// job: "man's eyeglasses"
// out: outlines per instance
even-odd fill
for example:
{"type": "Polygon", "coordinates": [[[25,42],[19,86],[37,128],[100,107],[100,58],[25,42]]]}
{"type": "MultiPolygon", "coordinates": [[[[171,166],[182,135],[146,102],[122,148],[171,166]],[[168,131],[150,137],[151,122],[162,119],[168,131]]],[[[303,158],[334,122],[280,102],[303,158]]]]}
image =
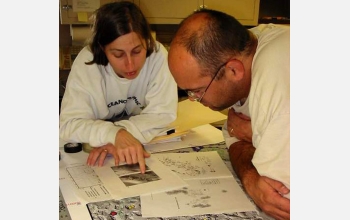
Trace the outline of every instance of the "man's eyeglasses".
{"type": "Polygon", "coordinates": [[[223,67],[227,64],[230,60],[226,62],[219,67],[215,74],[201,96],[199,97],[195,94],[198,92],[194,92],[190,90],[185,90],[188,96],[195,101],[201,102],[201,101],[209,87],[212,83],[222,68],[223,67]]]}

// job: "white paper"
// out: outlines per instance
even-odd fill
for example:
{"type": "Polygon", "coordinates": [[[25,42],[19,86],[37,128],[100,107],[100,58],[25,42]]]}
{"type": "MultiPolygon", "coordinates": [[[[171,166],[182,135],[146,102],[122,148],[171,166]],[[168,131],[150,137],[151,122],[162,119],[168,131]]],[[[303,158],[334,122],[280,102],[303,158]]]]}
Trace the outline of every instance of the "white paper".
{"type": "Polygon", "coordinates": [[[256,211],[255,206],[251,203],[226,166],[216,151],[210,151],[206,152],[182,153],[166,153],[152,155],[157,157],[160,161],[174,172],[184,179],[190,185],[181,189],[167,191],[162,193],[153,193],[140,196],[141,200],[142,214],[143,217],[170,217],[181,216],[225,213],[251,211],[256,211]]]}
{"type": "Polygon", "coordinates": [[[97,175],[101,178],[102,182],[104,182],[106,187],[109,191],[113,199],[120,199],[128,197],[139,196],[137,195],[153,192],[163,192],[172,189],[177,189],[189,185],[164,165],[153,155],[149,158],[145,158],[147,168],[145,173],[141,174],[139,170],[139,166],[135,165],[131,166],[129,165],[109,166],[97,167],[94,169],[97,175]]]}
{"type": "MultiPolygon", "coordinates": [[[[82,151],[78,153],[73,153],[69,154],[64,152],[63,146],[66,142],[60,139],[60,145],[61,159],[59,162],[59,186],[63,197],[70,215],[73,220],[78,219],[91,219],[90,215],[85,205],[89,202],[87,197],[83,198],[84,193],[85,189],[89,191],[89,187],[86,188],[81,186],[88,186],[87,182],[83,182],[77,181],[75,185],[66,169],[68,167],[84,166],[85,165],[81,162],[85,162],[88,156],[88,154],[82,151]]],[[[74,177],[78,180],[77,175],[79,172],[74,174],[73,170],[70,171],[74,177]]],[[[105,197],[101,197],[100,199],[111,198],[107,194],[105,197]]],[[[97,186],[91,185],[92,189],[97,186]]]]}
{"type": "Polygon", "coordinates": [[[203,179],[199,180],[195,179],[185,181],[189,184],[189,187],[185,187],[179,190],[174,190],[163,193],[159,193],[148,195],[141,195],[141,201],[142,217],[164,217],[187,216],[207,214],[214,214],[238,212],[252,211],[256,211],[252,203],[248,199],[244,193],[240,188],[234,178],[203,179]]]}
{"type": "Polygon", "coordinates": [[[160,152],[178,149],[196,146],[200,146],[219,143],[224,141],[222,131],[209,124],[205,124],[191,129],[189,131],[187,134],[181,137],[182,141],[172,142],[166,143],[148,144],[144,144],[146,150],[151,153],[160,152]]]}
{"type": "Polygon", "coordinates": [[[60,186],[62,194],[64,195],[65,201],[68,204],[76,204],[89,202],[94,201],[99,201],[103,200],[112,199],[108,190],[105,186],[101,179],[97,176],[93,167],[86,165],[88,154],[83,151],[76,153],[65,153],[64,150],[60,150],[61,154],[60,167],[59,174],[60,186]],[[74,192],[66,196],[66,191],[74,192]]]}
{"type": "Polygon", "coordinates": [[[157,157],[160,162],[161,162],[180,177],[184,180],[195,179],[219,178],[226,177],[233,177],[232,173],[228,169],[224,162],[216,151],[210,151],[206,152],[180,153],[164,153],[154,154],[153,157],[157,157]]]}
{"type": "Polygon", "coordinates": [[[70,165],[65,168],[65,174],[60,175],[65,177],[70,180],[70,187],[74,189],[75,195],[81,199],[91,202],[94,201],[101,201],[105,200],[112,199],[111,195],[110,195],[109,191],[94,170],[94,168],[90,167],[85,164],[78,164],[74,165],[70,165]]]}
{"type": "MultiPolygon", "coordinates": [[[[116,167],[114,165],[114,159],[110,156],[106,158],[105,163],[103,167],[90,167],[85,164],[89,154],[83,151],[76,153],[65,153],[61,147],[61,157],[59,169],[59,182],[60,188],[68,209],[71,216],[88,216],[89,214],[85,204],[92,202],[103,201],[113,199],[119,199],[127,197],[136,196],[142,193],[159,192],[163,192],[169,190],[177,189],[189,185],[160,162],[159,160],[151,155],[151,157],[146,159],[146,164],[152,172],[159,177],[159,180],[130,186],[126,186],[116,173],[122,176],[123,172],[127,170],[121,168],[124,166],[116,167]]],[[[137,165],[134,172],[139,173],[139,166],[137,165]]],[[[144,175],[144,177],[148,177],[151,175],[144,175]]],[[[137,176],[142,178],[142,174],[137,176]]]]}

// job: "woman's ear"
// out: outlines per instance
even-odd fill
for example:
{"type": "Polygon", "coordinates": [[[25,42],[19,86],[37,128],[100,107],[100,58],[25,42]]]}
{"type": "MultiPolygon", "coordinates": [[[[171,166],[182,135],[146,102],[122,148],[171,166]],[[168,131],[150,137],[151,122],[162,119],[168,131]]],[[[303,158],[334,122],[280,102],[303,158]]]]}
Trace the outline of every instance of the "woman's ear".
{"type": "Polygon", "coordinates": [[[243,63],[239,60],[235,59],[231,59],[226,65],[227,71],[229,71],[229,77],[233,77],[234,80],[237,81],[241,80],[244,76],[245,72],[245,69],[243,63]]]}

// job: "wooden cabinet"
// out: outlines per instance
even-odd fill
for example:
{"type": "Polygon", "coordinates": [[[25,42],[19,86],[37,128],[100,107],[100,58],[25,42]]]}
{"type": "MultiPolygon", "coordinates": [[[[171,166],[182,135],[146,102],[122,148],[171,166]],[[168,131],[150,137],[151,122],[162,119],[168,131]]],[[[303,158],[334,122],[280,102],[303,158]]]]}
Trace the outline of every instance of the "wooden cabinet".
{"type": "MultiPolygon", "coordinates": [[[[222,11],[233,16],[244,25],[249,26],[254,26],[258,24],[259,10],[259,6],[260,0],[126,0],[133,2],[140,7],[150,24],[178,24],[186,17],[192,13],[192,12],[201,8],[208,8],[222,11]]],[[[88,5],[81,11],[77,10],[75,5],[78,0],[75,1],[71,0],[60,0],[60,18],[61,24],[89,24],[92,22],[88,19],[92,14],[94,7],[98,8],[101,5],[115,1],[124,1],[122,0],[102,0],[96,1],[92,0],[84,2],[86,3],[97,4],[95,5],[88,5]]]]}
{"type": "MultiPolygon", "coordinates": [[[[73,5],[73,0],[59,0],[60,14],[60,20],[61,24],[91,24],[91,22],[89,19],[95,9],[107,3],[117,1],[123,1],[121,0],[103,0],[95,1],[97,0],[85,1],[86,4],[84,9],[84,6],[80,6],[81,9],[75,10],[75,5],[73,5]],[[92,3],[93,4],[88,4],[88,3],[92,3]]],[[[139,0],[127,0],[133,2],[138,5],[139,0]]],[[[79,8],[78,5],[77,8],[79,8]]],[[[79,1],[74,1],[77,2],[79,1]]]]}
{"type": "Polygon", "coordinates": [[[142,11],[147,19],[151,24],[178,24],[186,17],[194,11],[198,9],[203,2],[203,0],[139,0],[139,6],[142,11]]]}
{"type": "Polygon", "coordinates": [[[139,0],[139,5],[148,20],[150,24],[178,24],[186,17],[194,11],[203,8],[207,8],[222,11],[233,16],[238,20],[244,25],[249,26],[255,26],[258,24],[259,10],[259,6],[260,0],[175,0],[139,0]]]}
{"type": "Polygon", "coordinates": [[[218,10],[226,13],[231,15],[237,19],[240,23],[246,26],[255,26],[258,24],[260,0],[203,0],[203,5],[199,6],[202,8],[205,8],[218,10]]]}

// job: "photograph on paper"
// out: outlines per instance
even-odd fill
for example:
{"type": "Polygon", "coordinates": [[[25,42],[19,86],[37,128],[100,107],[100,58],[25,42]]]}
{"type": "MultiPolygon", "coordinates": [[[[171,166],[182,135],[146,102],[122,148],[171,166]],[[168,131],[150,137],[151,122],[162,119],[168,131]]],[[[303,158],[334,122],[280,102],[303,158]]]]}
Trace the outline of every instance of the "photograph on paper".
{"type": "Polygon", "coordinates": [[[121,180],[127,187],[139,184],[160,180],[160,177],[155,173],[146,165],[146,170],[144,174],[141,173],[139,169],[139,165],[138,163],[136,164],[126,164],[124,165],[111,167],[111,168],[114,172],[121,180]]]}

